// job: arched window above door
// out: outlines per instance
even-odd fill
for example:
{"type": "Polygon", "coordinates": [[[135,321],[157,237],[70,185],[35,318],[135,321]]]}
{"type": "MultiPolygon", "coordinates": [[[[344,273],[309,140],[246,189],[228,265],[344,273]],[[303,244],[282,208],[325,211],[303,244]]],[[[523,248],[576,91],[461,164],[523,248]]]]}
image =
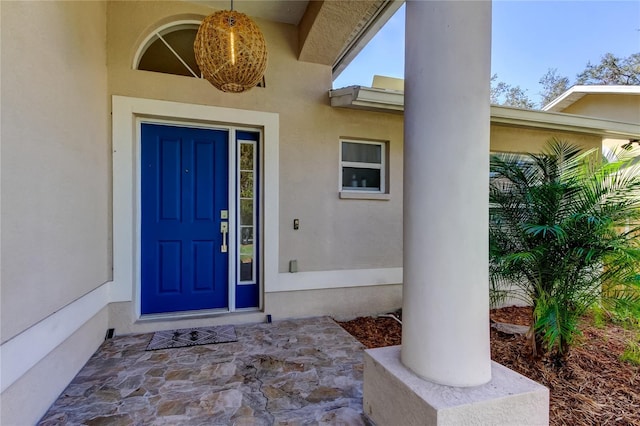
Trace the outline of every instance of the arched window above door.
{"type": "MultiPolygon", "coordinates": [[[[201,72],[197,64],[193,46],[201,21],[197,20],[181,20],[162,25],[148,35],[140,45],[134,58],[133,69],[199,78],[202,78],[201,72]]],[[[264,75],[257,87],[265,87],[265,80],[264,75]]]]}
{"type": "Polygon", "coordinates": [[[200,22],[196,21],[178,21],[161,26],[150,34],[141,44],[134,60],[134,69],[201,78],[201,73],[196,61],[193,46],[200,22]]]}

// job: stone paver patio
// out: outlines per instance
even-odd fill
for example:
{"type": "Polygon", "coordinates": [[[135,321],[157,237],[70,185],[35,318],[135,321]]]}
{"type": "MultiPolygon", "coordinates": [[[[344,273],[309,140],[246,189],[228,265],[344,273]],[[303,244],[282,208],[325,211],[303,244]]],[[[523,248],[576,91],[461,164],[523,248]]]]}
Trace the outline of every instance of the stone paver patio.
{"type": "Polygon", "coordinates": [[[105,342],[87,363],[40,421],[40,425],[218,425],[361,425],[369,423],[362,413],[362,372],[363,346],[328,317],[279,321],[270,324],[236,325],[238,342],[151,351],[144,351],[152,335],[142,334],[116,337],[105,342]]]}

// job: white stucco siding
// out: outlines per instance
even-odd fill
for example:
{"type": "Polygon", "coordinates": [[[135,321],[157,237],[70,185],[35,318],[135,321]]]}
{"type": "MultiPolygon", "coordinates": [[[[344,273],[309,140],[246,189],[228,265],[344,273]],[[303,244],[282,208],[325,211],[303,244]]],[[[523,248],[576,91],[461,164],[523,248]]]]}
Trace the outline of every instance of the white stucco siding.
{"type": "Polygon", "coordinates": [[[110,280],[110,154],[106,56],[106,2],[2,2],[1,24],[2,131],[2,157],[1,161],[2,203],[1,337],[4,342],[110,280]]]}
{"type": "MultiPolygon", "coordinates": [[[[0,424],[12,426],[36,424],[65,388],[71,379],[76,375],[103,340],[103,334],[108,315],[108,307],[105,306],[96,313],[88,318],[84,318],[76,331],[58,344],[45,356],[40,358],[26,371],[21,371],[20,377],[16,379],[1,395],[0,424]]],[[[3,357],[3,369],[8,361],[3,357]]],[[[3,374],[3,387],[5,383],[5,375],[3,374]]],[[[14,368],[16,363],[11,362],[14,368]]]]}
{"type": "Polygon", "coordinates": [[[288,272],[289,261],[295,259],[300,272],[401,267],[402,263],[402,137],[402,117],[398,115],[336,109],[332,110],[326,105],[311,107],[314,114],[304,114],[301,110],[293,121],[286,122],[282,117],[281,172],[280,272],[288,272]],[[340,137],[384,142],[388,150],[387,165],[387,189],[389,198],[385,200],[357,199],[339,199],[340,137]],[[301,124],[306,128],[298,137],[285,139],[288,129],[301,124]],[[293,229],[293,219],[300,219],[300,226],[298,230],[293,229]]]}
{"type": "MultiPolygon", "coordinates": [[[[196,19],[212,12],[209,8],[186,2],[153,2],[151,6],[141,2],[111,2],[108,6],[108,44],[109,92],[114,95],[238,109],[246,111],[277,113],[279,118],[279,251],[276,258],[279,273],[288,272],[289,260],[297,259],[300,272],[387,268],[401,267],[402,139],[402,116],[386,113],[373,113],[335,109],[329,105],[328,91],[332,86],[330,66],[298,61],[298,31],[295,26],[255,19],[266,39],[268,54],[265,88],[255,88],[241,94],[221,93],[204,80],[132,69],[133,57],[138,45],[153,29],[174,19],[196,19]],[[389,154],[389,201],[340,199],[338,190],[340,137],[378,140],[388,142],[389,154]],[[294,230],[291,223],[297,218],[300,222],[300,230],[294,230]]],[[[233,119],[222,124],[235,125],[233,119]]]]}
{"type": "Polygon", "coordinates": [[[495,125],[491,125],[490,135],[490,148],[492,152],[503,152],[534,153],[544,149],[546,142],[552,138],[556,138],[578,146],[585,150],[593,149],[600,150],[602,143],[602,137],[598,135],[574,133],[563,131],[533,129],[503,125],[495,125]]]}
{"type": "Polygon", "coordinates": [[[640,124],[640,95],[628,94],[588,94],[573,103],[561,112],[565,113],[609,119],[616,121],[636,124],[640,124]]]}

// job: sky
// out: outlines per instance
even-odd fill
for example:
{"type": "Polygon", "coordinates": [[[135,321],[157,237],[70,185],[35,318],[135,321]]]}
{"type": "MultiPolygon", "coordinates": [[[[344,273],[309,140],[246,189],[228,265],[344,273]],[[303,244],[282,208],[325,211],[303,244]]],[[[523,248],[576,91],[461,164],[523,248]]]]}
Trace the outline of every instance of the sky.
{"type": "MultiPolygon", "coordinates": [[[[539,102],[541,89],[539,81],[549,68],[557,68],[558,74],[569,77],[571,84],[588,63],[598,63],[603,55],[610,52],[619,57],[627,57],[634,53],[640,53],[640,0],[630,1],[516,1],[494,0],[492,6],[492,74],[498,74],[498,80],[524,89],[526,94],[535,102],[539,102]]],[[[403,5],[397,12],[334,82],[333,87],[338,88],[352,85],[371,86],[373,74],[402,78],[404,70],[404,17],[405,9],[403,5]]]]}

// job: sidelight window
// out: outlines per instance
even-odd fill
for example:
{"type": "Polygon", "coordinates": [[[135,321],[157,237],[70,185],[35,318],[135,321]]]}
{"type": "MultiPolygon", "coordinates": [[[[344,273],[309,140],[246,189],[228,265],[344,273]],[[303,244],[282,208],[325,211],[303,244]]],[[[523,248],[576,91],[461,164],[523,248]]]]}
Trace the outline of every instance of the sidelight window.
{"type": "Polygon", "coordinates": [[[257,171],[257,145],[255,141],[244,140],[240,140],[238,146],[239,151],[238,160],[238,169],[239,173],[238,186],[239,219],[238,234],[239,245],[238,268],[239,284],[252,284],[256,283],[256,246],[257,211],[256,198],[257,192],[257,181],[256,177],[257,171]]]}

